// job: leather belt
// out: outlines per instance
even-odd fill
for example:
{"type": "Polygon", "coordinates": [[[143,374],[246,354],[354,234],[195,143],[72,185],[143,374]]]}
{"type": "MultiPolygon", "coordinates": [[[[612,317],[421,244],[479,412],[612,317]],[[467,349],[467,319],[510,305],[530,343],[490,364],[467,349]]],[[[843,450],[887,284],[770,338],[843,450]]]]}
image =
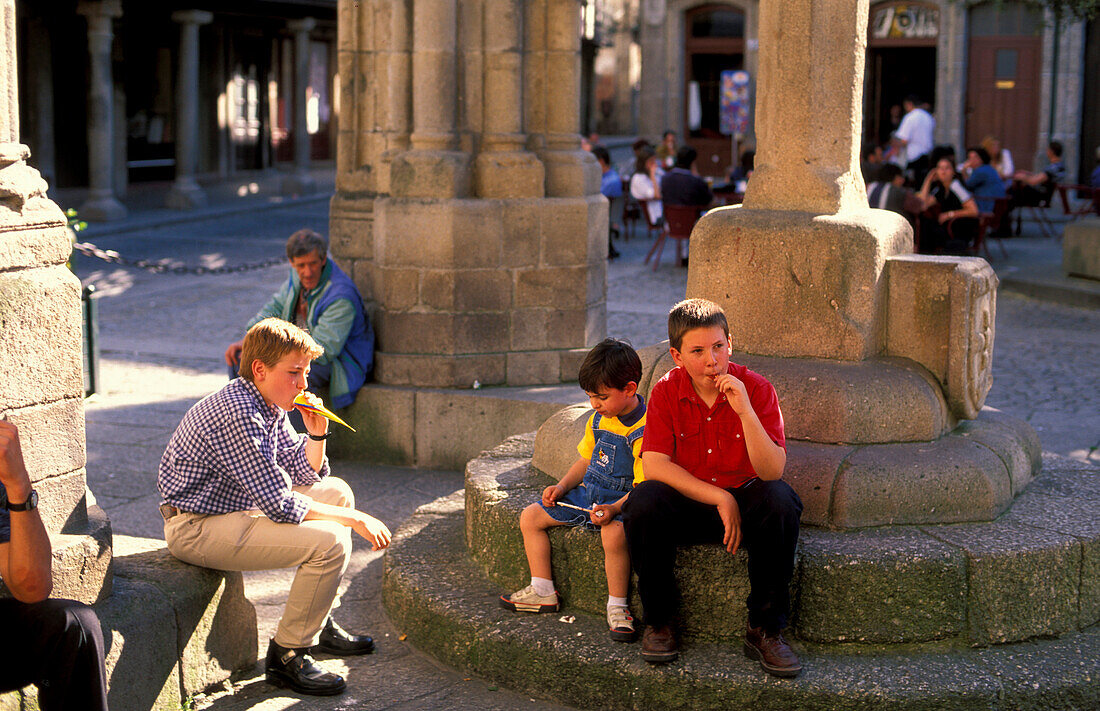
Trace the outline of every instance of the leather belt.
{"type": "Polygon", "coordinates": [[[161,514],[165,521],[166,521],[183,512],[179,509],[169,504],[162,504],[159,508],[161,514]]]}

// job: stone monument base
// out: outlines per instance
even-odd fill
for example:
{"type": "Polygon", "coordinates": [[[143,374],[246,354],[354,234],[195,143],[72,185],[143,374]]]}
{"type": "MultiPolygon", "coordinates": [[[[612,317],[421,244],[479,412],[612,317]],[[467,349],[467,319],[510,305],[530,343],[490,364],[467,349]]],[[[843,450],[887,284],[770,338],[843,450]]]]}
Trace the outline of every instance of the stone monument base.
{"type": "Polygon", "coordinates": [[[792,588],[795,613],[788,633],[806,668],[796,681],[776,681],[740,653],[747,577],[744,552],[731,557],[715,545],[682,549],[676,564],[683,598],[681,659],[661,668],[642,663],[639,645],[611,642],[603,616],[606,593],[599,537],[572,529],[552,529],[554,577],[569,616],[516,614],[500,608],[495,598],[528,582],[517,515],[550,480],[530,467],[534,436],[515,437],[469,464],[466,490],[424,506],[398,530],[385,562],[383,597],[388,613],[409,640],[445,663],[494,679],[512,688],[550,696],[568,704],[605,708],[725,709],[747,704],[757,709],[971,708],[1088,708],[1100,704],[1100,604],[1092,561],[1100,536],[1096,470],[1058,458],[1047,458],[1044,472],[998,521],[982,524],[882,527],[847,533],[804,528],[792,588]]]}

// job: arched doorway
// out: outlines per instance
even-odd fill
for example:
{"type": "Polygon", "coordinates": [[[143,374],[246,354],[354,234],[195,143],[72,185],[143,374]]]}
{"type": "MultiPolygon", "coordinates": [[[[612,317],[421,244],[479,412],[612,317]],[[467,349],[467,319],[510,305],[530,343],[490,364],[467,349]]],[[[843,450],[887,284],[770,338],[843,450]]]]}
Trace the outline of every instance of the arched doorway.
{"type": "Polygon", "coordinates": [[[876,4],[871,8],[868,31],[867,77],[864,116],[864,142],[876,145],[885,145],[903,116],[902,101],[907,95],[915,95],[925,102],[933,102],[935,97],[937,44],[940,30],[940,12],[938,6],[930,3],[889,1],[876,4]]]}
{"type": "Polygon", "coordinates": [[[702,175],[725,176],[730,168],[733,148],[731,137],[720,132],[721,76],[723,71],[743,69],[745,46],[745,13],[741,10],[728,4],[706,4],[685,11],[685,53],[684,57],[685,87],[683,113],[686,139],[698,152],[698,170],[702,175]]]}
{"type": "Polygon", "coordinates": [[[1003,146],[1011,151],[1016,167],[1030,170],[1036,153],[1040,104],[1040,76],[1042,64],[1042,32],[1044,28],[1042,12],[1020,2],[985,3],[970,9],[966,114],[965,118],[967,146],[976,145],[988,134],[999,138],[1003,146]]]}

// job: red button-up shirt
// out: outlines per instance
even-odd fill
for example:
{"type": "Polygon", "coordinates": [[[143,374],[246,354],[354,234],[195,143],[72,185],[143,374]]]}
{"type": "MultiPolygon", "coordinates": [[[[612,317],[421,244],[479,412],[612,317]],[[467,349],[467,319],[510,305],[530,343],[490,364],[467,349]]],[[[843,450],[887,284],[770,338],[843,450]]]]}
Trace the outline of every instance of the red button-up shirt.
{"type": "MultiPolygon", "coordinates": [[[[739,487],[756,476],[745,445],[741,419],[729,405],[724,394],[720,392],[713,406],[709,408],[693,388],[690,378],[682,367],[675,367],[653,387],[647,410],[647,421],[642,450],[662,453],[699,479],[723,488],[739,487]]],[[[730,363],[727,371],[744,383],[752,406],[765,431],[773,442],[785,449],[784,423],[775,390],[767,379],[743,366],[730,363]]]]}

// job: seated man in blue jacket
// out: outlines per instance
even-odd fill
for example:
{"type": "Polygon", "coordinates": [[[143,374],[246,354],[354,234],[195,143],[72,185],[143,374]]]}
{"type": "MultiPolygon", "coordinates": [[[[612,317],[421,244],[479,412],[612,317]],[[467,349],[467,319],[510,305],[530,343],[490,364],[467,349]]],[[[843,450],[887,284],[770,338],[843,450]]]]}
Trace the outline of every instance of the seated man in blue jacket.
{"type": "MultiPolygon", "coordinates": [[[[302,229],[291,235],[287,242],[286,251],[292,270],[288,281],[246,325],[246,331],[264,318],[275,317],[293,323],[309,333],[324,350],[323,354],[311,363],[307,389],[314,393],[319,387],[327,385],[332,406],[338,408],[349,406],[373,369],[374,333],[364,309],[362,299],[354,283],[328,256],[328,244],[324,237],[309,229],[302,229]]],[[[230,377],[237,376],[243,339],[229,345],[225,353],[225,360],[230,369],[230,377]]]]}

